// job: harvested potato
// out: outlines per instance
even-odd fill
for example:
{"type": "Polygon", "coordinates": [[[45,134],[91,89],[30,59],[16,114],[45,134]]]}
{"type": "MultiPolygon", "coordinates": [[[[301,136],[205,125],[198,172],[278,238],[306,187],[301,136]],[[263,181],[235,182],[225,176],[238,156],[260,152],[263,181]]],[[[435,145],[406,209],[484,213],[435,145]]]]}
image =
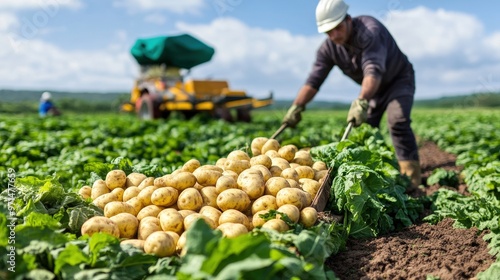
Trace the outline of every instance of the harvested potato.
{"type": "Polygon", "coordinates": [[[253,215],[252,219],[252,223],[253,227],[258,228],[256,227],[260,227],[267,221],[260,216],[263,215],[270,213],[269,212],[269,210],[260,210],[253,215]]]}
{"type": "Polygon", "coordinates": [[[295,157],[292,161],[292,162],[297,163],[301,165],[308,166],[312,166],[314,162],[309,152],[310,151],[300,150],[296,152],[295,157]]]}
{"type": "Polygon", "coordinates": [[[194,213],[194,214],[189,215],[184,218],[184,228],[186,231],[190,229],[190,228],[194,223],[196,221],[200,219],[202,219],[210,228],[215,229],[217,226],[216,222],[206,216],[203,215],[198,213],[194,213]]]}
{"type": "MultiPolygon", "coordinates": [[[[300,215],[300,210],[294,205],[290,204],[286,204],[281,206],[276,210],[279,212],[286,214],[290,219],[293,223],[297,223],[299,221],[300,215]]],[[[281,214],[277,214],[276,219],[281,218],[281,214]]]]}
{"type": "Polygon", "coordinates": [[[241,212],[237,210],[233,209],[229,209],[225,211],[220,215],[218,222],[219,225],[226,223],[236,223],[244,225],[247,229],[250,229],[250,222],[247,216],[241,212]]]}
{"type": "Polygon", "coordinates": [[[146,187],[149,186],[154,185],[154,183],[155,177],[148,177],[142,181],[137,187],[141,190],[146,187]]]}
{"type": "Polygon", "coordinates": [[[79,195],[84,199],[86,199],[91,198],[92,188],[89,186],[82,186],[79,190],[79,195]]]}
{"type": "Polygon", "coordinates": [[[127,213],[120,213],[116,215],[115,215],[110,218],[118,227],[120,232],[120,238],[128,238],[126,239],[134,238],[136,237],[139,225],[139,220],[133,214],[127,213]]]}
{"type": "Polygon", "coordinates": [[[184,231],[179,237],[176,247],[176,251],[179,256],[184,256],[186,252],[184,249],[186,244],[187,238],[187,231],[184,231]]]}
{"type": "Polygon", "coordinates": [[[198,212],[191,210],[178,210],[178,211],[183,217],[184,218],[185,218],[190,215],[198,212]]]}
{"type": "Polygon", "coordinates": [[[237,181],[236,183],[237,178],[237,174],[235,173],[236,174],[236,178],[232,177],[234,176],[225,175],[220,177],[217,181],[215,187],[216,191],[218,194],[225,190],[229,189],[233,189],[238,188],[237,181]]]}
{"type": "Polygon", "coordinates": [[[265,184],[265,194],[268,195],[276,196],[278,192],[282,189],[286,188],[290,188],[290,184],[288,180],[282,177],[271,177],[265,184]]]}
{"type": "Polygon", "coordinates": [[[179,191],[182,191],[188,188],[192,188],[197,182],[197,179],[193,173],[185,171],[180,171],[175,174],[171,174],[171,176],[165,177],[166,182],[166,186],[175,188],[179,191]]]}
{"type": "Polygon", "coordinates": [[[147,176],[141,173],[134,172],[127,175],[126,178],[125,188],[128,188],[132,186],[139,186],[143,180],[147,178],[147,176]]]}
{"type": "Polygon", "coordinates": [[[101,216],[94,216],[83,223],[81,230],[82,235],[88,234],[90,236],[98,232],[107,233],[118,238],[119,238],[120,232],[118,226],[109,218],[101,216]]]}
{"type": "Polygon", "coordinates": [[[275,158],[281,158],[281,157],[278,152],[279,151],[272,150],[267,151],[264,155],[265,155],[272,159],[275,158]]]}
{"type": "Polygon", "coordinates": [[[230,170],[235,172],[238,174],[239,174],[243,171],[250,168],[251,166],[249,161],[247,160],[229,159],[228,158],[224,164],[224,170],[230,170]]]}
{"type": "Polygon", "coordinates": [[[305,207],[302,211],[301,209],[299,222],[307,228],[311,227],[316,223],[318,216],[317,210],[315,208],[311,207],[305,207]]]}
{"type": "Polygon", "coordinates": [[[249,197],[247,193],[242,190],[238,189],[228,189],[221,192],[217,197],[217,207],[223,211],[230,209],[235,209],[244,212],[249,208],[251,202],[249,197]]]}
{"type": "Polygon", "coordinates": [[[266,167],[266,168],[270,168],[272,165],[272,159],[268,156],[264,154],[262,155],[255,156],[250,159],[250,165],[253,166],[258,165],[262,165],[266,167]]]}
{"type": "Polygon", "coordinates": [[[197,169],[208,170],[217,171],[222,173],[224,170],[224,169],[218,166],[214,165],[210,165],[206,164],[208,165],[203,165],[199,168],[197,169]]]}
{"type": "Polygon", "coordinates": [[[280,169],[284,170],[288,168],[290,168],[290,163],[286,160],[280,157],[276,157],[271,159],[272,161],[272,166],[276,166],[280,167],[280,169]]]}
{"type": "Polygon", "coordinates": [[[197,169],[192,173],[196,178],[198,183],[203,186],[215,186],[215,185],[217,181],[222,175],[222,171],[219,171],[201,167],[197,169]]]}
{"type": "Polygon", "coordinates": [[[122,170],[116,169],[108,172],[105,179],[106,184],[110,190],[112,190],[116,188],[125,188],[127,177],[126,173],[122,170]]]}
{"type": "Polygon", "coordinates": [[[278,151],[280,148],[281,147],[279,143],[276,139],[268,139],[264,144],[262,147],[261,152],[261,154],[266,154],[267,151],[271,150],[278,151]]]}
{"type": "Polygon", "coordinates": [[[290,179],[286,179],[288,182],[291,188],[300,188],[300,185],[298,181],[296,180],[290,179]]]}
{"type": "Polygon", "coordinates": [[[317,171],[327,170],[328,168],[325,162],[321,161],[317,161],[313,163],[312,168],[317,171]]]}
{"type": "Polygon", "coordinates": [[[271,179],[272,175],[268,168],[263,165],[255,165],[251,167],[251,169],[255,169],[260,171],[262,174],[264,178],[264,181],[267,181],[270,177],[271,179]]]}
{"type": "Polygon", "coordinates": [[[216,161],[215,166],[219,167],[223,169],[224,169],[224,165],[227,160],[227,158],[223,158],[225,157],[221,158],[220,158],[216,161]]]}
{"type": "Polygon", "coordinates": [[[313,179],[317,181],[321,180],[321,179],[325,178],[328,173],[328,170],[319,170],[315,171],[315,174],[313,179]]]}
{"type": "Polygon", "coordinates": [[[294,188],[285,188],[278,191],[278,192],[276,196],[276,202],[279,208],[280,206],[287,204],[292,204],[296,206],[301,210],[304,206],[305,197],[304,199],[304,193],[305,192],[300,189],[294,188]]]}
{"type": "Polygon", "coordinates": [[[120,245],[130,245],[139,249],[143,251],[144,251],[144,240],[136,239],[125,239],[120,242],[120,245]]]}
{"type": "Polygon", "coordinates": [[[125,202],[129,200],[134,197],[138,197],[137,196],[141,190],[136,186],[132,186],[125,189],[122,196],[122,200],[125,202]]]}
{"type": "Polygon", "coordinates": [[[156,189],[152,192],[151,197],[150,199],[152,204],[159,206],[168,207],[176,203],[179,195],[178,189],[171,187],[166,187],[156,189]]]}
{"type": "Polygon", "coordinates": [[[157,217],[158,215],[164,208],[156,205],[147,205],[138,212],[137,217],[140,221],[141,220],[146,217],[150,216],[153,217],[157,217]]]}
{"type": "Polygon", "coordinates": [[[241,235],[248,233],[248,231],[247,227],[239,223],[232,223],[228,223],[220,224],[216,229],[221,231],[223,236],[223,237],[230,238],[234,238],[241,235]]]}
{"type": "Polygon", "coordinates": [[[206,216],[214,221],[218,224],[219,219],[222,213],[220,210],[215,207],[209,206],[204,206],[200,209],[199,213],[205,216],[206,216]]]}
{"type": "Polygon", "coordinates": [[[310,206],[312,204],[312,200],[313,200],[315,196],[312,196],[311,194],[307,192],[303,192],[304,195],[303,206],[306,207],[310,206]]]}
{"type": "Polygon", "coordinates": [[[121,213],[128,213],[133,215],[137,215],[135,208],[131,205],[121,201],[112,201],[108,203],[107,203],[104,208],[104,216],[105,216],[109,218],[121,213]]]}
{"type": "Polygon", "coordinates": [[[289,228],[285,221],[284,221],[280,219],[273,219],[266,221],[262,226],[262,228],[271,229],[280,232],[284,232],[288,230],[289,230],[289,228]]]}
{"type": "Polygon", "coordinates": [[[271,168],[269,168],[270,173],[271,171],[272,177],[280,177],[282,172],[282,169],[280,167],[276,166],[271,166],[271,168]]]}
{"type": "Polygon", "coordinates": [[[198,211],[203,205],[203,198],[199,191],[194,188],[187,188],[180,193],[178,197],[177,203],[177,207],[182,210],[189,210],[198,211]]]}
{"type": "Polygon", "coordinates": [[[232,178],[236,181],[239,174],[231,170],[224,170],[222,174],[223,176],[227,176],[234,177],[232,178]]]}
{"type": "Polygon", "coordinates": [[[91,193],[91,199],[94,200],[100,196],[108,193],[111,191],[107,186],[105,181],[101,179],[99,179],[93,182],[91,193]]]}
{"type": "Polygon", "coordinates": [[[311,179],[304,178],[299,180],[299,183],[302,189],[303,190],[308,193],[313,197],[316,195],[321,185],[319,182],[312,179],[311,179]]]}
{"type": "Polygon", "coordinates": [[[265,181],[262,173],[258,170],[251,169],[247,169],[240,173],[237,180],[238,188],[244,191],[248,195],[251,200],[256,199],[260,197],[264,194],[265,188],[265,181]]]}
{"type": "Polygon", "coordinates": [[[227,157],[228,160],[243,160],[250,161],[250,157],[245,151],[239,150],[234,150],[229,153],[227,157]]]}
{"type": "Polygon", "coordinates": [[[315,174],[314,170],[312,167],[308,166],[300,166],[296,168],[295,169],[298,174],[299,179],[305,178],[309,179],[313,179],[315,174]]]}
{"type": "Polygon", "coordinates": [[[294,159],[295,155],[298,150],[298,148],[294,145],[291,144],[283,146],[278,150],[278,154],[280,155],[280,157],[290,162],[294,159]]]}
{"type": "Polygon", "coordinates": [[[160,221],[157,217],[147,216],[149,217],[144,217],[139,223],[138,234],[137,232],[138,239],[145,240],[148,236],[154,232],[161,231],[162,231],[161,224],[160,226],[160,221]]]}
{"type": "Polygon", "coordinates": [[[176,246],[174,238],[170,235],[166,233],[161,231],[157,231],[148,236],[144,244],[144,249],[145,253],[154,255],[160,257],[166,257],[173,256],[176,251],[176,246]]]}
{"type": "Polygon", "coordinates": [[[111,192],[112,193],[107,193],[100,196],[93,200],[93,204],[97,206],[102,209],[104,209],[105,205],[110,202],[114,201],[118,201],[118,198],[116,194],[111,192]]]}
{"type": "Polygon", "coordinates": [[[202,198],[203,201],[202,206],[206,206],[206,205],[214,207],[217,207],[217,198],[218,194],[215,186],[208,186],[203,188],[198,192],[201,194],[202,198]]]}
{"type": "Polygon", "coordinates": [[[172,231],[178,233],[176,234],[181,234],[184,230],[184,218],[179,212],[174,210],[168,211],[163,210],[165,211],[160,212],[158,216],[162,230],[167,231],[172,231]]]}
{"type": "Polygon", "coordinates": [[[174,242],[177,246],[178,241],[180,237],[181,236],[177,233],[172,231],[166,231],[164,232],[171,236],[174,240],[174,242]]]}
{"type": "Polygon", "coordinates": [[[126,203],[134,207],[136,213],[139,213],[144,206],[141,201],[140,201],[138,197],[133,197],[131,198],[124,203],[126,203]]]}
{"type": "Polygon", "coordinates": [[[201,166],[201,164],[199,160],[195,159],[190,159],[181,167],[182,171],[192,172],[201,166]]]}
{"type": "Polygon", "coordinates": [[[166,187],[167,185],[168,187],[167,182],[170,178],[172,176],[171,174],[167,174],[161,177],[158,177],[154,179],[153,186],[155,186],[157,188],[166,187]]]}
{"type": "Polygon", "coordinates": [[[285,169],[284,169],[281,174],[281,178],[282,177],[286,179],[291,179],[297,181],[299,180],[299,175],[296,169],[290,167],[285,169]]]}
{"type": "Polygon", "coordinates": [[[251,147],[252,155],[255,156],[262,154],[262,149],[263,145],[267,142],[268,138],[264,137],[257,137],[253,139],[251,143],[251,147]]]}
{"type": "Polygon", "coordinates": [[[253,202],[251,207],[251,211],[253,215],[259,211],[264,210],[274,210],[278,209],[278,207],[276,202],[276,198],[272,195],[263,195],[257,199],[253,202]]]}
{"type": "Polygon", "coordinates": [[[144,188],[139,192],[137,196],[138,198],[144,206],[150,205],[152,204],[151,199],[152,194],[156,189],[161,188],[155,185],[151,185],[153,186],[148,186],[144,188]]]}

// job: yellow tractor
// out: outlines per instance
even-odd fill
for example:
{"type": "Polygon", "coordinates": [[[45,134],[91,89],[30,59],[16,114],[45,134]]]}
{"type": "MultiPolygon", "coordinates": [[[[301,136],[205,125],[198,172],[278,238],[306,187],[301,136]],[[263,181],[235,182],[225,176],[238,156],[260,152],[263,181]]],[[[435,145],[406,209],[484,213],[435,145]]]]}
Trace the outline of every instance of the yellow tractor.
{"type": "Polygon", "coordinates": [[[164,36],[137,40],[130,51],[140,66],[141,72],[132,89],[130,101],[122,105],[122,111],[135,112],[140,119],[148,119],[167,118],[171,112],[178,111],[183,114],[186,118],[190,118],[199,113],[204,112],[213,117],[231,121],[238,121],[251,122],[250,110],[260,108],[273,104],[272,92],[268,98],[257,99],[247,95],[245,91],[230,89],[228,82],[224,80],[210,80],[190,79],[185,81],[182,72],[210,60],[214,53],[214,49],[188,34],[174,36],[164,36]]]}

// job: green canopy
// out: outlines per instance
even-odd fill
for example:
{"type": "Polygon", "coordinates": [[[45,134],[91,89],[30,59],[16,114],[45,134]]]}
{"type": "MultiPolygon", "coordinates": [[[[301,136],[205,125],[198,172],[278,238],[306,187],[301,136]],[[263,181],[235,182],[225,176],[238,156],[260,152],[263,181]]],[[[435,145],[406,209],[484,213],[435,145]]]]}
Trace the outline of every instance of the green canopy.
{"type": "Polygon", "coordinates": [[[153,65],[164,64],[185,69],[189,69],[210,60],[214,53],[214,49],[188,34],[180,34],[182,35],[168,36],[163,36],[150,38],[138,39],[133,46],[130,51],[132,55],[140,65],[153,65]]]}

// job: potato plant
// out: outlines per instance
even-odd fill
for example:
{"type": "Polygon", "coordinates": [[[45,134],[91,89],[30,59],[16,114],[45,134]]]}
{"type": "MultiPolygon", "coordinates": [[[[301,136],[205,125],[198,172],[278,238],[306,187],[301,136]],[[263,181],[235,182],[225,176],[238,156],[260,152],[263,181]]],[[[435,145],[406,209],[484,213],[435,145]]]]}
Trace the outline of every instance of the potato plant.
{"type": "Polygon", "coordinates": [[[120,238],[123,244],[131,244],[147,253],[162,257],[183,254],[186,232],[196,220],[203,219],[212,229],[221,231],[224,238],[233,238],[260,227],[281,232],[290,230],[288,222],[299,224],[307,228],[313,226],[318,218],[316,210],[310,206],[317,193],[327,167],[324,162],[313,160],[309,152],[289,144],[282,147],[277,140],[260,137],[253,140],[251,144],[251,155],[241,150],[232,151],[224,158],[220,158],[215,165],[203,165],[196,159],[189,159],[183,166],[169,174],[154,178],[138,173],[127,174],[122,170],[117,169],[109,171],[105,180],[98,179],[91,186],[83,186],[79,193],[84,198],[91,198],[94,204],[104,210],[104,216],[96,216],[88,220],[81,229],[81,233],[90,235],[99,232],[107,232],[120,238]],[[267,220],[271,210],[276,210],[278,214],[267,220]]]}

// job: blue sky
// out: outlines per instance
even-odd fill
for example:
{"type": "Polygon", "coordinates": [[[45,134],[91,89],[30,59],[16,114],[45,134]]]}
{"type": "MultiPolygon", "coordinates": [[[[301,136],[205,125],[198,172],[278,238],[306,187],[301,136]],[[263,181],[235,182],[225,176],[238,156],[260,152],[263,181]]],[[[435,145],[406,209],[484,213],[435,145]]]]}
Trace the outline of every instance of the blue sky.
{"type": "MultiPolygon", "coordinates": [[[[272,90],[279,99],[293,99],[307,77],[318,46],[327,37],[317,33],[314,14],[317,1],[305,0],[252,0],[122,0],[2,0],[0,4],[0,70],[0,88],[107,92],[112,91],[129,91],[138,72],[138,66],[128,52],[136,39],[152,36],[189,33],[215,48],[216,53],[211,61],[192,69],[187,78],[207,78],[228,80],[232,88],[245,90],[256,97],[265,96],[272,90]]],[[[459,94],[500,91],[500,25],[497,16],[500,5],[498,1],[481,4],[472,1],[380,0],[367,1],[351,0],[349,12],[352,16],[371,15],[383,21],[414,65],[417,79],[416,99],[424,99],[459,94]]],[[[335,69],[330,75],[315,100],[349,101],[357,96],[360,87],[341,74],[335,69]]]]}

